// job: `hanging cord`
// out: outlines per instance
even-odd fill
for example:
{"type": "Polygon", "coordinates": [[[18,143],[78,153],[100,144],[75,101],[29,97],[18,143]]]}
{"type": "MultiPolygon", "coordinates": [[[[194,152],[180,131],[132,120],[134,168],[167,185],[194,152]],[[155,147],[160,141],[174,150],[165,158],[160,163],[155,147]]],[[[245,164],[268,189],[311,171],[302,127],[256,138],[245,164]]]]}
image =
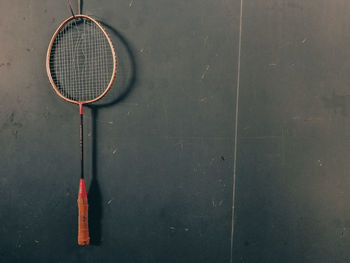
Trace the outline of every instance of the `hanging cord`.
{"type": "MultiPolygon", "coordinates": [[[[67,0],[68,5],[73,17],[75,18],[75,15],[72,7],[71,2],[70,0],[67,0]]],[[[77,1],[78,7],[78,15],[82,14],[81,13],[81,4],[80,0],[77,1]]]]}

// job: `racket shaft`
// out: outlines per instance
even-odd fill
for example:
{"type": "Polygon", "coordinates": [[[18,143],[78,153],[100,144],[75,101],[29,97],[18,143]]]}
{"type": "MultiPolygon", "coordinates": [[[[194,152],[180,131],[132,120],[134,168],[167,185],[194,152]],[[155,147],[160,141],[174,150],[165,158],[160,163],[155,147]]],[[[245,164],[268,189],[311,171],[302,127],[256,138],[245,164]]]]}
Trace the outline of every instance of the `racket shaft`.
{"type": "Polygon", "coordinates": [[[81,170],[81,179],[84,179],[84,153],[83,136],[83,105],[81,104],[79,104],[80,118],[80,152],[81,170]]]}

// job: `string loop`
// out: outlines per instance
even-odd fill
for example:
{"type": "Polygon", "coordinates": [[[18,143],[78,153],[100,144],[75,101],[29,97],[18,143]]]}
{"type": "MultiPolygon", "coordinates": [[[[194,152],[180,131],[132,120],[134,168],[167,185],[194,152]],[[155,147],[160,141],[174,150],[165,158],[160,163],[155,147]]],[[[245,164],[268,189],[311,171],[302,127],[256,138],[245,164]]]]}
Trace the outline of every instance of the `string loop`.
{"type": "MultiPolygon", "coordinates": [[[[70,0],[67,0],[68,6],[71,12],[73,17],[75,17],[75,15],[72,7],[71,2],[70,0]]],[[[78,7],[77,11],[78,9],[78,15],[82,14],[81,13],[81,5],[80,0],[77,0],[78,7]]]]}

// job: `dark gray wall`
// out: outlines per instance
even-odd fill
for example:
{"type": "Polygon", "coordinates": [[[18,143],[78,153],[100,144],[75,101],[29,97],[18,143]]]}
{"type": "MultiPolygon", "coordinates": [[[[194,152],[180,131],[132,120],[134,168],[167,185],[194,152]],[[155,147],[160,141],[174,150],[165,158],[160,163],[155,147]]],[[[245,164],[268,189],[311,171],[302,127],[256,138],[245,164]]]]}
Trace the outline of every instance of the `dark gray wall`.
{"type": "Polygon", "coordinates": [[[234,111],[235,106],[239,5],[237,1],[170,0],[84,1],[83,12],[104,21],[116,47],[119,69],[116,84],[106,99],[85,111],[86,178],[89,190],[91,246],[83,248],[77,246],[77,209],[76,205],[79,177],[79,116],[77,107],[61,100],[53,91],[46,76],[45,63],[46,50],[51,37],[61,21],[70,15],[65,1],[0,0],[0,193],[0,262],[229,262],[232,196],[234,111]]]}
{"type": "Polygon", "coordinates": [[[324,0],[279,0],[247,1],[243,0],[243,7],[240,104],[239,114],[239,130],[236,205],[234,249],[234,262],[264,262],[269,263],[282,262],[287,263],[350,262],[349,244],[350,202],[350,142],[349,137],[350,73],[350,2],[343,0],[328,1],[324,0]]]}
{"type": "Polygon", "coordinates": [[[83,11],[103,21],[115,44],[119,62],[118,81],[105,99],[85,110],[86,174],[89,191],[91,246],[83,248],[76,245],[77,219],[76,201],[79,176],[79,117],[76,106],[62,101],[50,87],[45,70],[45,58],[48,42],[61,21],[70,14],[64,1],[3,1],[0,7],[0,262],[181,262],[230,262],[235,119],[239,32],[242,36],[238,122],[237,171],[232,262],[253,263],[305,262],[309,263],[348,262],[350,235],[349,185],[350,155],[349,90],[350,2],[343,0],[266,0],[262,1],[216,0],[85,1],[83,11]],[[243,2],[242,25],[240,32],[240,11],[243,2]]]}

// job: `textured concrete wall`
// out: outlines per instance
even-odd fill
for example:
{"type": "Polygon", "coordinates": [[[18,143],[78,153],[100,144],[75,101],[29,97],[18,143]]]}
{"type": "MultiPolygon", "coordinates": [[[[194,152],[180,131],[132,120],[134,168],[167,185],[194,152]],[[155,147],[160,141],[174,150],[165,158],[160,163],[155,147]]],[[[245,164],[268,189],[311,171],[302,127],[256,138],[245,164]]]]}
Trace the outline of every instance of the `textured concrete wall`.
{"type": "Polygon", "coordinates": [[[85,166],[90,208],[91,247],[82,248],[77,246],[77,208],[76,203],[79,178],[79,116],[77,106],[62,101],[53,91],[46,76],[45,61],[47,47],[52,35],[62,20],[70,16],[66,1],[30,0],[1,0],[0,5],[0,234],[0,262],[229,262],[230,254],[234,127],[240,2],[223,0],[215,1],[204,0],[186,1],[159,0],[83,1],[83,12],[103,22],[116,47],[119,70],[116,83],[106,98],[85,111],[85,166]]]}

